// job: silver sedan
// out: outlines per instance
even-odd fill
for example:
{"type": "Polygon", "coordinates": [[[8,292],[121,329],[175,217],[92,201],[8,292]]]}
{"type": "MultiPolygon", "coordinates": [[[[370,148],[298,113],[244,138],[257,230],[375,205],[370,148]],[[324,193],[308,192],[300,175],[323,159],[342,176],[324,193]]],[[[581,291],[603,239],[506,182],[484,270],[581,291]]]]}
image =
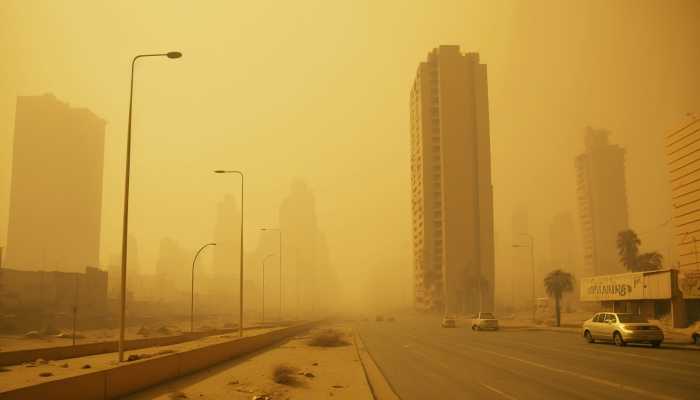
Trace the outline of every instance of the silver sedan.
{"type": "Polygon", "coordinates": [[[584,337],[590,344],[597,340],[604,341],[611,341],[619,346],[623,346],[627,343],[649,343],[654,347],[659,347],[664,339],[663,331],[658,327],[650,323],[644,318],[638,315],[627,313],[617,313],[604,312],[596,314],[590,319],[583,323],[582,332],[584,337]]]}

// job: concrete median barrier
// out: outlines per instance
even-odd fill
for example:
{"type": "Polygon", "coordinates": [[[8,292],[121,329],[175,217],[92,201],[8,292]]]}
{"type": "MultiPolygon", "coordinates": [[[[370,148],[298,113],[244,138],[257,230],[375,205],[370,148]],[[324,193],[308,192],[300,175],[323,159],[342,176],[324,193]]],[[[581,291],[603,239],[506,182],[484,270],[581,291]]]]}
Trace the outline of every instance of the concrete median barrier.
{"type": "Polygon", "coordinates": [[[225,342],[189,350],[121,364],[112,368],[54,380],[3,392],[0,387],[0,400],[65,399],[104,400],[118,398],[129,394],[203,369],[274,344],[311,328],[319,322],[309,322],[247,337],[237,338],[225,342]]]}

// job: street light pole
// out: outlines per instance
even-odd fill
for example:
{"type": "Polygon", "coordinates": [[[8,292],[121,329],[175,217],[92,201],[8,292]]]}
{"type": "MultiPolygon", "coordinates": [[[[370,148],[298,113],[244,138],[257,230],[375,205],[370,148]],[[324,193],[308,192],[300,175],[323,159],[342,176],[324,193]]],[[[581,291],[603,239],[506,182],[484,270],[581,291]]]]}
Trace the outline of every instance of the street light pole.
{"type": "Polygon", "coordinates": [[[148,54],[137,55],[132,59],[131,68],[129,107],[128,117],[125,180],[123,215],[121,273],[121,286],[120,295],[121,299],[120,310],[120,332],[118,346],[119,362],[124,362],[124,356],[125,316],[126,300],[126,280],[127,246],[129,200],[131,145],[132,117],[134,80],[134,69],[136,60],[140,58],[151,57],[166,57],[172,59],[177,59],[182,57],[182,53],[174,51],[166,53],[148,54]]]}
{"type": "Polygon", "coordinates": [[[262,231],[277,231],[279,235],[279,242],[278,240],[279,248],[279,319],[282,320],[282,262],[282,232],[281,228],[261,228],[262,231]]]}
{"type": "Polygon", "coordinates": [[[520,236],[527,236],[529,239],[529,245],[525,246],[526,245],[521,245],[515,244],[511,246],[515,248],[528,247],[530,248],[531,268],[531,278],[532,290],[531,294],[533,303],[532,306],[532,316],[533,322],[535,319],[536,310],[535,291],[535,273],[534,250],[534,237],[527,233],[521,233],[520,236]]]}
{"type": "Polygon", "coordinates": [[[206,247],[210,246],[214,246],[217,244],[212,242],[213,243],[208,243],[199,248],[194,257],[192,265],[191,284],[191,327],[190,332],[194,332],[194,274],[196,262],[199,255],[206,247]]]}
{"type": "Polygon", "coordinates": [[[268,258],[275,255],[276,254],[272,253],[266,256],[263,260],[262,265],[262,322],[266,321],[265,320],[265,263],[268,258]]]}
{"type": "Polygon", "coordinates": [[[240,241],[239,284],[239,337],[243,337],[243,285],[244,273],[243,264],[244,250],[243,246],[244,228],[244,176],[242,172],[237,170],[215,170],[214,173],[221,174],[227,174],[231,173],[240,175],[241,185],[241,208],[240,231],[240,241]]]}

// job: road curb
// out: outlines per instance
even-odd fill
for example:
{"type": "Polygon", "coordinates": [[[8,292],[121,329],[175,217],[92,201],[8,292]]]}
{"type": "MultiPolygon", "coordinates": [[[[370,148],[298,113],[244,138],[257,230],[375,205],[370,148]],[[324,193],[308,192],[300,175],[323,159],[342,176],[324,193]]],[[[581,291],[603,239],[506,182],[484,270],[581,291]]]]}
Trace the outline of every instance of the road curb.
{"type": "Polygon", "coordinates": [[[354,332],[353,337],[353,341],[359,359],[365,374],[365,377],[367,381],[374,399],[377,400],[400,400],[400,398],[395,392],[374,360],[367,350],[358,333],[354,332]]]}

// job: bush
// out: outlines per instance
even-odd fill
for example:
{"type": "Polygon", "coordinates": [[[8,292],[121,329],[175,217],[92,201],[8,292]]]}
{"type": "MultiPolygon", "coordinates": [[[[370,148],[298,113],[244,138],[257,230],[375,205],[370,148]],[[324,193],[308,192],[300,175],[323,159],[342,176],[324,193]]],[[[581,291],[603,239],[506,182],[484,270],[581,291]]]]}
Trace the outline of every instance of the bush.
{"type": "Polygon", "coordinates": [[[273,370],[273,381],[279,384],[288,385],[294,385],[298,383],[296,376],[297,374],[297,369],[291,366],[285,364],[281,364],[276,366],[273,370]]]}
{"type": "Polygon", "coordinates": [[[339,331],[332,329],[328,329],[319,332],[313,335],[308,344],[312,346],[325,347],[333,347],[349,345],[348,341],[344,339],[343,334],[339,331]]]}

